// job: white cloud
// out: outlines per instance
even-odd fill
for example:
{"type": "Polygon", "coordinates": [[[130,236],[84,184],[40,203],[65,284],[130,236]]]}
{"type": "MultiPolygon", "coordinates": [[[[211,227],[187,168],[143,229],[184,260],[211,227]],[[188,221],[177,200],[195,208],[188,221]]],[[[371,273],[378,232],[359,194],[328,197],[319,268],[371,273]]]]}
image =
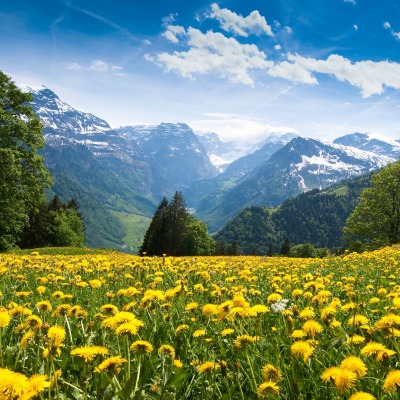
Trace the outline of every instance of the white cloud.
{"type": "Polygon", "coordinates": [[[391,25],[390,23],[386,21],[383,25],[384,29],[390,30],[390,32],[392,35],[396,40],[400,40],[400,32],[395,32],[392,28],[391,30],[391,25]]]}
{"type": "Polygon", "coordinates": [[[177,44],[178,42],[179,44],[179,40],[178,36],[180,36],[185,35],[186,31],[185,30],[182,26],[170,25],[168,25],[166,31],[161,35],[163,36],[173,43],[177,44]]]}
{"type": "Polygon", "coordinates": [[[346,81],[352,85],[360,88],[364,98],[368,97],[374,94],[381,94],[384,90],[384,86],[400,89],[400,64],[388,61],[374,62],[369,60],[352,63],[351,61],[339,55],[334,54],[330,56],[325,60],[319,60],[312,58],[307,58],[297,55],[288,54],[288,59],[290,62],[285,61],[269,69],[268,73],[273,76],[277,76],[297,82],[314,84],[318,82],[312,73],[317,73],[333,75],[340,81],[346,81]]]}
{"type": "Polygon", "coordinates": [[[281,50],[282,46],[281,48],[281,45],[278,44],[274,46],[274,49],[278,51],[281,50]]]}
{"type": "Polygon", "coordinates": [[[344,0],[345,3],[350,3],[354,5],[356,4],[356,0],[344,0]]]}
{"type": "Polygon", "coordinates": [[[103,60],[98,59],[96,60],[92,60],[92,61],[89,66],[86,67],[79,64],[75,62],[66,64],[64,68],[70,70],[78,71],[82,71],[86,70],[93,71],[101,73],[110,72],[114,75],[122,76],[126,75],[124,73],[118,72],[123,70],[123,68],[119,66],[109,64],[103,61],[103,60]]]}
{"type": "MultiPolygon", "coordinates": [[[[193,74],[203,74],[214,73],[231,81],[253,86],[254,82],[250,75],[250,71],[254,69],[264,69],[272,66],[273,63],[266,61],[266,56],[264,52],[258,50],[257,46],[249,44],[240,44],[235,38],[227,38],[221,33],[210,31],[203,33],[197,29],[189,27],[187,31],[178,28],[180,37],[189,47],[188,51],[170,53],[159,53],[153,56],[146,55],[146,59],[154,62],[164,67],[167,72],[174,71],[187,78],[193,78],[193,74]]],[[[173,37],[179,42],[178,36],[173,37]]],[[[171,32],[171,27],[168,27],[168,31],[171,32]]]]}
{"type": "Polygon", "coordinates": [[[258,35],[265,34],[269,36],[274,36],[271,27],[267,23],[266,19],[256,10],[252,11],[247,17],[244,17],[235,13],[226,8],[222,9],[215,3],[211,7],[211,13],[207,17],[218,20],[220,22],[221,28],[228,32],[231,32],[238,35],[246,37],[250,34],[254,34],[258,35]]]}
{"type": "Polygon", "coordinates": [[[289,126],[275,126],[253,119],[249,119],[237,114],[209,113],[205,114],[203,119],[193,120],[188,123],[194,130],[203,131],[210,131],[217,132],[222,141],[241,140],[247,143],[258,143],[272,133],[276,133],[283,134],[289,132],[298,134],[299,132],[295,129],[289,126]]]}
{"type": "Polygon", "coordinates": [[[355,31],[358,31],[358,25],[354,24],[353,27],[355,31]]]}

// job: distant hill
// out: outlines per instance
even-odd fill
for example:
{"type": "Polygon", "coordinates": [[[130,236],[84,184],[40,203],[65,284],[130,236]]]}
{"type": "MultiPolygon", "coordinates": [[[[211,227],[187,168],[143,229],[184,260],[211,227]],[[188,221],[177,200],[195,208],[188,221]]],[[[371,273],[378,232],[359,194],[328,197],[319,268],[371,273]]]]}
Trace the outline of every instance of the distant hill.
{"type": "Polygon", "coordinates": [[[332,249],[343,247],[342,236],[342,230],[348,217],[354,209],[358,201],[358,197],[363,189],[369,186],[371,174],[369,173],[322,190],[316,189],[299,195],[294,198],[285,201],[275,210],[269,210],[264,206],[257,207],[253,206],[245,209],[223,227],[214,237],[217,241],[231,243],[237,240],[240,250],[245,254],[252,254],[256,248],[259,254],[267,254],[270,245],[274,246],[274,251],[278,252],[284,239],[288,238],[291,244],[310,243],[319,248],[326,247],[332,249]]]}

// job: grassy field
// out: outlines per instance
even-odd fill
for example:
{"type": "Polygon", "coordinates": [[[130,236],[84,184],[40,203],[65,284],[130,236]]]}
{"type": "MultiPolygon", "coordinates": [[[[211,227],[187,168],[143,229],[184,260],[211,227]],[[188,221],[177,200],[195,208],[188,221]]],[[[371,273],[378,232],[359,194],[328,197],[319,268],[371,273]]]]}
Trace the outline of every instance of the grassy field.
{"type": "Polygon", "coordinates": [[[142,243],[144,235],[150,223],[151,218],[145,217],[141,215],[130,214],[122,212],[113,211],[113,213],[122,223],[126,229],[126,235],[123,239],[125,243],[133,249],[133,253],[137,253],[142,243]]]}
{"type": "Polygon", "coordinates": [[[374,252],[321,259],[302,259],[279,257],[142,257],[95,249],[38,249],[29,253],[0,254],[0,399],[152,400],[230,400],[274,399],[289,400],[392,400],[400,397],[400,246],[385,248],[374,252]]]}

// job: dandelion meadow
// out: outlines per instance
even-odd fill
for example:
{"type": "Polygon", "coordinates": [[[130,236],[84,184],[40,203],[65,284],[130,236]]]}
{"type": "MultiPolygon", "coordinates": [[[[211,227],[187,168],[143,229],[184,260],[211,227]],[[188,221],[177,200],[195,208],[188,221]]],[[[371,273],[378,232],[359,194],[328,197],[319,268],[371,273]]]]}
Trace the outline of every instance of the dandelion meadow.
{"type": "Polygon", "coordinates": [[[400,247],[393,246],[373,252],[320,259],[247,257],[161,258],[131,256],[119,253],[67,255],[43,255],[36,252],[29,255],[0,254],[0,399],[9,399],[330,399],[368,400],[373,399],[397,399],[400,391],[400,351],[398,341],[400,334],[400,247]]]}

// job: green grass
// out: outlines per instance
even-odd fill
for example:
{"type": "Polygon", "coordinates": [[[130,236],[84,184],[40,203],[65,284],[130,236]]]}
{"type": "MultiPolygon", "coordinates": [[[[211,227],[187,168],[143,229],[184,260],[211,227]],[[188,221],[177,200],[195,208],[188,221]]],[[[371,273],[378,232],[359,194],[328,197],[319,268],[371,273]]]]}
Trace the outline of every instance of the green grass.
{"type": "Polygon", "coordinates": [[[138,251],[141,245],[146,231],[152,219],[141,215],[132,214],[123,212],[113,211],[113,215],[117,217],[126,228],[126,234],[122,241],[132,248],[134,253],[138,251]]]}
{"type": "Polygon", "coordinates": [[[338,196],[344,196],[348,194],[348,187],[343,185],[344,186],[340,186],[333,190],[330,190],[326,191],[326,193],[332,195],[336,194],[338,196]]]}

